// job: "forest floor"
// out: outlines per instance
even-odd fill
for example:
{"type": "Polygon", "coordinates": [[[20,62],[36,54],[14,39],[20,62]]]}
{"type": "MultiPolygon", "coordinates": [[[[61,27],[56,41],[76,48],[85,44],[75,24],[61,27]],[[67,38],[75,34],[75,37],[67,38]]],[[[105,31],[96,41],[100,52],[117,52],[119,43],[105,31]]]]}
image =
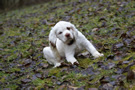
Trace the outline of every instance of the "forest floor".
{"type": "Polygon", "coordinates": [[[41,4],[14,10],[4,13],[0,13],[0,90],[3,89],[7,90],[22,89],[49,90],[84,90],[98,90],[135,90],[135,1],[131,0],[69,0],[56,0],[41,4]],[[102,57],[95,59],[88,53],[81,53],[77,58],[79,62],[79,66],[71,65],[65,61],[67,64],[67,66],[56,68],[48,64],[43,55],[42,51],[44,47],[48,46],[48,35],[52,27],[60,20],[68,21],[74,24],[78,30],[82,32],[86,37],[86,38],[92,42],[99,52],[104,53],[104,57],[102,57]]]}

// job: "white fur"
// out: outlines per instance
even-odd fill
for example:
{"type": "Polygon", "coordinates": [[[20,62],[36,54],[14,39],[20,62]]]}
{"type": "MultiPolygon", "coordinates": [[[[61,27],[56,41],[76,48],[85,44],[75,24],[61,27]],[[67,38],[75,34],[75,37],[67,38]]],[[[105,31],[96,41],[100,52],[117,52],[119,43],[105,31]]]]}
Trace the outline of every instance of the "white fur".
{"type": "Polygon", "coordinates": [[[75,57],[73,56],[78,53],[82,50],[85,49],[89,51],[95,58],[97,58],[101,56],[103,56],[103,54],[100,54],[96,49],[91,43],[91,42],[87,40],[85,36],[79,31],[76,29],[74,25],[69,22],[63,21],[58,22],[55,26],[54,26],[50,32],[49,37],[49,47],[45,47],[43,50],[44,57],[46,58],[49,63],[54,65],[54,67],[56,67],[60,66],[62,61],[63,61],[62,58],[66,58],[67,61],[72,63],[73,65],[75,62],[79,64],[75,57]],[[72,44],[73,39],[74,41],[72,44]]]}

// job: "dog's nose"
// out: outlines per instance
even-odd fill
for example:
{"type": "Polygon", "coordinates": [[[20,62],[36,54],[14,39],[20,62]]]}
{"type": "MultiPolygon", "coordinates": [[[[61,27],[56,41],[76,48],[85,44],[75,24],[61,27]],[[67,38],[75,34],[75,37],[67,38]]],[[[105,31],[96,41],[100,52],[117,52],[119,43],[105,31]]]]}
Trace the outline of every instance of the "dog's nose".
{"type": "Polygon", "coordinates": [[[65,36],[67,37],[70,37],[70,34],[68,33],[67,32],[65,36]]]}

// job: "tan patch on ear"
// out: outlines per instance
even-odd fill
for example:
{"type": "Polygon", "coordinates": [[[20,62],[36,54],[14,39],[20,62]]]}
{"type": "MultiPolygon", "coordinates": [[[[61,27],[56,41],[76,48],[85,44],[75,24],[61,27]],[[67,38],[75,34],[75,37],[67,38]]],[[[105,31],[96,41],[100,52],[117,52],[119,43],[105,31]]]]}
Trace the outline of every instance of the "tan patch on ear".
{"type": "Polygon", "coordinates": [[[56,48],[56,45],[50,41],[51,46],[54,48],[56,48]]]}
{"type": "Polygon", "coordinates": [[[73,27],[70,28],[73,30],[73,27]]]}

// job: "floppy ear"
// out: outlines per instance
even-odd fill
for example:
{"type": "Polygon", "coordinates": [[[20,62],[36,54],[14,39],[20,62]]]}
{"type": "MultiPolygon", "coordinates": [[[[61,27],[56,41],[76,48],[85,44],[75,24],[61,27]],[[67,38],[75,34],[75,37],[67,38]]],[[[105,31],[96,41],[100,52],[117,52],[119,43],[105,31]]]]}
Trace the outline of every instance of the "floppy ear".
{"type": "Polygon", "coordinates": [[[76,39],[78,36],[78,31],[74,25],[72,24],[71,23],[71,27],[73,31],[73,33],[76,39]]]}
{"type": "Polygon", "coordinates": [[[53,53],[55,57],[57,62],[60,62],[61,58],[56,47],[56,39],[57,41],[56,32],[56,28],[55,27],[51,29],[53,30],[50,31],[49,38],[49,44],[53,53]]]}
{"type": "Polygon", "coordinates": [[[51,46],[55,48],[56,46],[56,41],[57,39],[55,31],[56,31],[55,28],[52,28],[51,32],[50,30],[49,38],[49,42],[51,46]]]}

